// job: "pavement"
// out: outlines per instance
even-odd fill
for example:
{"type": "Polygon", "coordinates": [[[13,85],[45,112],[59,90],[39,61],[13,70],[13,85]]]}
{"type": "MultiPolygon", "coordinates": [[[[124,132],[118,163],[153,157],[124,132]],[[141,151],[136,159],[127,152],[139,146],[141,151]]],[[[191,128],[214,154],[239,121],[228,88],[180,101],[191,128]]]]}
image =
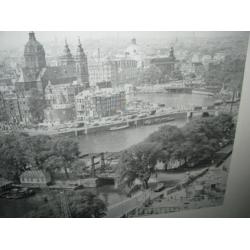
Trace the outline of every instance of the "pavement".
{"type": "MultiPolygon", "coordinates": [[[[183,184],[187,179],[187,175],[182,173],[178,174],[175,176],[179,176],[178,182],[174,185],[168,188],[167,188],[160,192],[155,192],[149,189],[150,190],[141,191],[132,197],[127,199],[108,207],[108,211],[107,212],[106,217],[110,218],[114,218],[121,217],[131,211],[144,206],[144,205],[147,200],[153,200],[162,195],[166,196],[166,194],[170,191],[179,183],[179,184],[183,184]]],[[[201,169],[203,170],[198,170],[192,171],[192,176],[196,176],[205,171],[207,169],[201,169]]],[[[175,175],[172,172],[171,176],[175,175]]],[[[167,177],[170,178],[172,177],[167,177]]]]}
{"type": "Polygon", "coordinates": [[[231,156],[229,156],[218,168],[213,166],[209,168],[208,172],[190,184],[181,194],[176,192],[164,198],[155,200],[152,205],[143,210],[139,217],[161,218],[166,214],[171,213],[172,218],[176,212],[180,212],[184,210],[198,209],[208,207],[219,206],[223,204],[226,187],[229,168],[230,164],[231,156]],[[197,192],[196,187],[200,186],[204,187],[201,192],[197,192]],[[211,184],[216,184],[215,189],[211,189],[211,184]]]}

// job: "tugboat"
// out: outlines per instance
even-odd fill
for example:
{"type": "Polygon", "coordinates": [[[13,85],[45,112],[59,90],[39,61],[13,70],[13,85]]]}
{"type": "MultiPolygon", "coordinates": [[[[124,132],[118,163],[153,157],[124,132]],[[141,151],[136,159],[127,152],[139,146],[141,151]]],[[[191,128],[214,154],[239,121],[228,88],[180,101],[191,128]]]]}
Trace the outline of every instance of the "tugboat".
{"type": "Polygon", "coordinates": [[[18,199],[25,198],[31,196],[35,194],[35,191],[33,189],[23,188],[15,188],[9,191],[9,192],[4,194],[3,196],[2,194],[2,198],[11,199],[18,199]]]}
{"type": "Polygon", "coordinates": [[[219,106],[217,105],[222,105],[223,103],[223,101],[221,100],[216,100],[215,102],[214,100],[214,105],[219,106]]]}

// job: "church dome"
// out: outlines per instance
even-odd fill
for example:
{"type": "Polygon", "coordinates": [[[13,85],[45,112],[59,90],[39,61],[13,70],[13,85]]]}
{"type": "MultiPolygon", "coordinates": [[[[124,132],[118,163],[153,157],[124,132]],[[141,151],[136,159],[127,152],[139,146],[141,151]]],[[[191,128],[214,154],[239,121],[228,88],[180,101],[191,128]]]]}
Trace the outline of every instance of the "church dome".
{"type": "Polygon", "coordinates": [[[132,56],[139,55],[141,54],[141,50],[140,46],[137,45],[136,40],[134,37],[131,41],[131,43],[127,48],[125,52],[126,55],[132,56]]]}
{"type": "Polygon", "coordinates": [[[45,56],[45,52],[43,47],[36,39],[35,34],[34,32],[30,32],[29,35],[29,41],[26,43],[24,51],[24,55],[27,54],[44,54],[45,56]]]}
{"type": "Polygon", "coordinates": [[[43,47],[36,39],[35,34],[34,32],[30,32],[29,35],[29,40],[26,44],[24,49],[25,67],[30,68],[38,68],[40,69],[46,66],[45,51],[43,47]]]}

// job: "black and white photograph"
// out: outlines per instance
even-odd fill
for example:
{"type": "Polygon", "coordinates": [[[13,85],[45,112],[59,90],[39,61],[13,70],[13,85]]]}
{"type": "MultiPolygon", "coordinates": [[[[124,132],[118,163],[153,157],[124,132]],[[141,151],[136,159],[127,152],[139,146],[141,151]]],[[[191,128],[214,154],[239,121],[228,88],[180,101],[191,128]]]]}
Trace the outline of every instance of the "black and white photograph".
{"type": "Polygon", "coordinates": [[[173,213],[223,205],[227,184],[241,99],[249,32],[175,31],[0,31],[0,218],[160,218],[173,213]]]}

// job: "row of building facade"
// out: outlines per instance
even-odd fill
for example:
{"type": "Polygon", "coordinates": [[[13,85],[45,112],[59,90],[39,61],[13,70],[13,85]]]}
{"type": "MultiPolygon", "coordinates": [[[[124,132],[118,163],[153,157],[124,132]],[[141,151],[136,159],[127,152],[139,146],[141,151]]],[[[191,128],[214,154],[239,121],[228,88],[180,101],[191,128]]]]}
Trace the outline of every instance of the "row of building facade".
{"type": "MultiPolygon", "coordinates": [[[[75,55],[72,53],[66,40],[63,53],[59,58],[59,62],[57,66],[48,66],[46,62],[45,51],[41,43],[37,41],[36,37],[34,32],[29,32],[29,39],[24,48],[24,66],[18,69],[17,78],[14,85],[14,89],[8,92],[6,89],[0,88],[1,96],[0,103],[5,109],[4,113],[7,113],[10,120],[16,123],[22,122],[26,124],[30,124],[32,119],[29,107],[29,102],[33,88],[40,92],[40,96],[46,103],[46,108],[44,111],[45,121],[50,122],[63,122],[73,120],[77,117],[81,121],[87,114],[92,117],[108,116],[125,109],[125,93],[119,88],[127,84],[135,84],[139,73],[145,65],[145,59],[135,39],[132,39],[131,45],[128,47],[123,56],[108,58],[99,58],[95,61],[90,63],[79,39],[75,55]],[[90,102],[88,105],[87,100],[90,102]]],[[[165,74],[171,74],[174,68],[176,62],[173,49],[171,49],[168,57],[154,58],[150,58],[150,63],[156,65],[165,74]]]]}

